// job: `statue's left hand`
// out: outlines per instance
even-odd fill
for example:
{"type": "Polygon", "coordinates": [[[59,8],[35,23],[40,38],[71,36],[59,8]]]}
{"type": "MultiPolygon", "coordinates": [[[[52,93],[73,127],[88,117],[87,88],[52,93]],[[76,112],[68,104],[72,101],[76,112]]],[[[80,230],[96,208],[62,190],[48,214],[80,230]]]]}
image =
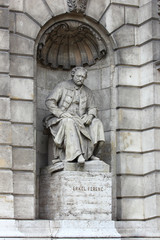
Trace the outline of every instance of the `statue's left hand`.
{"type": "Polygon", "coordinates": [[[84,117],[82,118],[85,125],[90,125],[93,119],[93,115],[84,115],[84,117]]]}

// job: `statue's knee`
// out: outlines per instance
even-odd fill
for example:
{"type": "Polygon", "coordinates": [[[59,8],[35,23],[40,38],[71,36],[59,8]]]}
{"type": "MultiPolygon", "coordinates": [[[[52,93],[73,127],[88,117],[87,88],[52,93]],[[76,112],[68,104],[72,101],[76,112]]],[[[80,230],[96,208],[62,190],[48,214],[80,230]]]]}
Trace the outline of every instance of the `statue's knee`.
{"type": "Polygon", "coordinates": [[[62,123],[65,125],[70,125],[74,123],[74,120],[71,118],[64,118],[63,120],[62,118],[62,123]]]}

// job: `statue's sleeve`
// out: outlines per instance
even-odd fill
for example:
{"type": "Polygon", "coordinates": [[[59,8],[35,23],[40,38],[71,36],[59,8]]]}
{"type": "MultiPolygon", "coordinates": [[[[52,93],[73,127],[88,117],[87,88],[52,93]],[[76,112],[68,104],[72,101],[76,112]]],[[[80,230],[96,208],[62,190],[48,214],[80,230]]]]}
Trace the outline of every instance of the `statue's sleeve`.
{"type": "Polygon", "coordinates": [[[90,93],[88,95],[88,115],[94,115],[92,116],[97,117],[97,109],[94,98],[92,91],[90,91],[90,93]]]}
{"type": "Polygon", "coordinates": [[[53,90],[49,96],[47,97],[46,102],[45,101],[46,106],[51,113],[55,116],[59,118],[60,116],[63,112],[58,106],[58,102],[59,102],[62,96],[63,90],[63,89],[59,83],[53,90]]]}

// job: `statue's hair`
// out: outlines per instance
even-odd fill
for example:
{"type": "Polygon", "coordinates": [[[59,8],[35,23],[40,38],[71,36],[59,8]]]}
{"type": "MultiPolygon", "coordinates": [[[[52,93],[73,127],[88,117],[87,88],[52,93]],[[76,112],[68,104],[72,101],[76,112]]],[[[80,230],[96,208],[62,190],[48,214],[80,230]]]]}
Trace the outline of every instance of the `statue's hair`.
{"type": "Polygon", "coordinates": [[[71,72],[71,76],[73,77],[74,76],[76,71],[79,70],[81,70],[85,72],[85,73],[87,77],[87,70],[83,67],[74,67],[71,72]]]}

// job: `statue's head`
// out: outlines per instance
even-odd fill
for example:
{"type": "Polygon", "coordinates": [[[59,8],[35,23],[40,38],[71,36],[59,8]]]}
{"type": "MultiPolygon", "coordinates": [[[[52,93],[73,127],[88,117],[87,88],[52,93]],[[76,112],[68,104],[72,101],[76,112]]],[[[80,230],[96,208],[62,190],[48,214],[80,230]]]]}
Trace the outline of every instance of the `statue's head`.
{"type": "Polygon", "coordinates": [[[71,74],[73,80],[75,84],[79,86],[83,85],[85,78],[86,80],[87,74],[87,70],[85,68],[81,67],[76,67],[72,69],[71,74]]]}

